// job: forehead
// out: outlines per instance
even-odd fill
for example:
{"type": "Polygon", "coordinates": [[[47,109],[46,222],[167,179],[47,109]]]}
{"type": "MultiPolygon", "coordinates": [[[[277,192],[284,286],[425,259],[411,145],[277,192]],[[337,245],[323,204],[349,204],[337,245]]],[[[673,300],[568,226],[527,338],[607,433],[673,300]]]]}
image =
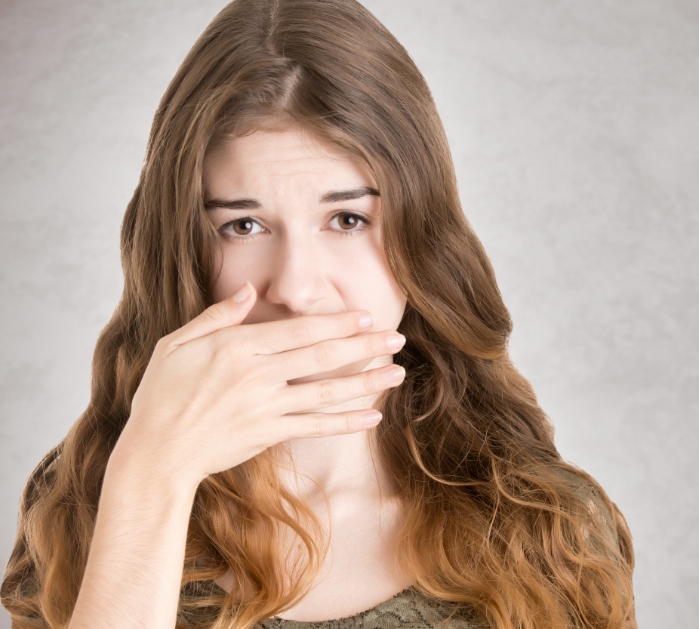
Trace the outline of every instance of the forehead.
{"type": "Polygon", "coordinates": [[[290,127],[280,130],[258,130],[246,135],[232,138],[219,143],[207,157],[204,166],[205,185],[209,189],[224,185],[251,185],[269,183],[274,180],[295,180],[306,185],[326,185],[332,182],[348,184],[376,185],[370,170],[362,160],[343,151],[320,138],[299,127],[290,127]]]}

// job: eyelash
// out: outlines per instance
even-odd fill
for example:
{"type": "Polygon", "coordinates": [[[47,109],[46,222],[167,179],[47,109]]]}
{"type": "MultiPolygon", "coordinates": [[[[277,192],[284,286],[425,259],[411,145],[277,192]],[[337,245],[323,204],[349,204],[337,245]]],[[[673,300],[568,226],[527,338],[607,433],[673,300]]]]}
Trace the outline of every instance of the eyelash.
{"type": "MultiPolygon", "coordinates": [[[[357,219],[363,223],[361,227],[350,230],[332,230],[344,237],[348,236],[351,237],[363,232],[372,224],[371,220],[364,216],[354,212],[344,211],[334,215],[331,220],[341,216],[350,216],[357,219]]],[[[218,231],[223,234],[227,228],[241,221],[249,221],[260,225],[253,217],[242,217],[231,221],[230,221],[221,226],[218,231]]],[[[244,242],[255,239],[260,234],[248,235],[243,235],[226,233],[226,238],[240,242],[244,242]]]]}

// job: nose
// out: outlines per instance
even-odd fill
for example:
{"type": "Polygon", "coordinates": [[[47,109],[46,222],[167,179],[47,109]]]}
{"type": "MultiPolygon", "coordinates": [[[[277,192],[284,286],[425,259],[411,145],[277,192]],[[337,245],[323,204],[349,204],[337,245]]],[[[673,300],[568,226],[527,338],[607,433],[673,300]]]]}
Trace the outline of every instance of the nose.
{"type": "Polygon", "coordinates": [[[288,234],[281,240],[275,254],[275,263],[271,265],[272,273],[265,296],[268,303],[286,306],[292,313],[303,314],[311,311],[314,305],[328,295],[328,287],[325,276],[322,254],[318,247],[314,246],[313,237],[300,237],[296,234],[288,234]]]}

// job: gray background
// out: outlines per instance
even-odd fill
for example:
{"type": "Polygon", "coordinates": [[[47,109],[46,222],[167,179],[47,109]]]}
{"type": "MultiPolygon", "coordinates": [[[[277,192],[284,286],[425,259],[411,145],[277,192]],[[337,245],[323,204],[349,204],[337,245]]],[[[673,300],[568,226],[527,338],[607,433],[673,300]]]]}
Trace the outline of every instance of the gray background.
{"type": "MultiPolygon", "coordinates": [[[[697,479],[698,335],[699,51],[699,3],[695,0],[573,1],[465,0],[364,0],[366,4],[409,50],[431,86],[451,143],[465,211],[489,252],[515,323],[511,352],[557,427],[557,444],[564,457],[594,474],[625,513],[635,538],[637,611],[641,627],[699,628],[699,577],[697,479]]],[[[122,287],[117,238],[123,212],[136,183],[152,116],[164,88],[195,38],[224,3],[217,0],[0,0],[0,507],[0,562],[4,565],[12,545],[20,486],[40,457],[63,436],[88,402],[90,360],[96,338],[116,304],[122,287]]],[[[10,627],[7,613],[0,610],[0,627],[10,627]]]]}

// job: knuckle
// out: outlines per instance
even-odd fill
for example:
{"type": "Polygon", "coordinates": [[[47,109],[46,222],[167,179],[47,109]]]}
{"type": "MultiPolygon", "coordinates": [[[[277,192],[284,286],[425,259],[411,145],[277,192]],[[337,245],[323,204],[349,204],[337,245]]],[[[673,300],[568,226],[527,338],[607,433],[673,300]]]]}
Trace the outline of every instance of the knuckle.
{"type": "Polygon", "coordinates": [[[217,303],[212,305],[207,308],[201,313],[201,317],[205,320],[209,320],[218,325],[225,324],[227,321],[227,317],[224,309],[217,303]]]}
{"type": "Polygon", "coordinates": [[[313,414],[311,421],[311,428],[313,436],[323,436],[326,432],[326,423],[322,415],[318,414],[313,414]]]}
{"type": "MultiPolygon", "coordinates": [[[[274,373],[270,368],[269,363],[259,360],[254,360],[251,362],[247,362],[239,377],[239,381],[247,387],[252,387],[255,383],[266,382],[270,382],[274,380],[274,373]]],[[[258,403],[262,409],[273,400],[273,398],[266,400],[260,400],[258,403]]]]}
{"type": "Polygon", "coordinates": [[[226,360],[228,353],[226,350],[226,345],[220,342],[220,340],[213,335],[209,335],[203,339],[207,348],[210,359],[213,363],[220,364],[226,360]]]}
{"type": "Polygon", "coordinates": [[[249,354],[253,345],[259,342],[255,332],[250,330],[250,326],[244,325],[239,325],[231,327],[227,327],[215,333],[227,343],[229,347],[234,348],[237,353],[249,354]]]}
{"type": "Polygon", "coordinates": [[[289,438],[293,439],[302,438],[323,436],[325,434],[324,427],[324,423],[321,415],[317,413],[309,413],[303,417],[291,418],[295,420],[290,428],[290,434],[289,438]]]}
{"type": "Polygon", "coordinates": [[[176,337],[173,332],[160,338],[156,343],[154,347],[154,352],[162,355],[166,355],[170,353],[176,346],[176,337]]]}
{"type": "Polygon", "coordinates": [[[313,346],[313,358],[314,364],[324,365],[333,365],[339,357],[338,349],[333,343],[322,342],[313,346]]]}
{"type": "Polygon", "coordinates": [[[329,381],[322,381],[317,385],[316,394],[317,402],[321,405],[331,405],[335,403],[336,395],[334,385],[329,381]]]}
{"type": "Polygon", "coordinates": [[[287,439],[302,439],[305,437],[312,436],[313,424],[304,417],[293,414],[291,415],[287,415],[285,419],[288,420],[284,437],[287,439]]]}
{"type": "Polygon", "coordinates": [[[341,421],[342,427],[344,432],[352,432],[354,429],[353,418],[353,414],[347,413],[343,415],[341,421]]]}
{"type": "Polygon", "coordinates": [[[291,333],[293,341],[299,346],[307,346],[312,343],[313,333],[310,323],[306,321],[297,321],[292,328],[291,333]]]}

